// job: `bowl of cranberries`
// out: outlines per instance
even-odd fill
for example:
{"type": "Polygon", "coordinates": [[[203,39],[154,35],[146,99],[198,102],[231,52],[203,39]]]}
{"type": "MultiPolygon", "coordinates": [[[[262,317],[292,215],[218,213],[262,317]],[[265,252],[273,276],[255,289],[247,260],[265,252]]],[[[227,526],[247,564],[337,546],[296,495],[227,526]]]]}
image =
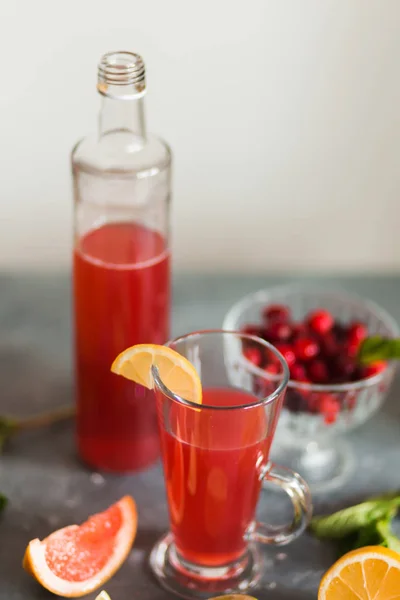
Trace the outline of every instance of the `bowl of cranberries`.
{"type": "MultiPolygon", "coordinates": [[[[309,480],[314,486],[332,484],[350,469],[350,451],[343,441],[338,442],[334,436],[360,425],[379,409],[389,389],[395,370],[394,363],[380,361],[364,366],[358,362],[358,352],[360,345],[366,337],[377,335],[390,338],[399,336],[398,326],[389,314],[374,303],[346,292],[299,285],[289,285],[262,290],[247,296],[235,304],[226,315],[223,325],[224,330],[239,330],[261,338],[273,344],[285,358],[291,374],[276,437],[278,445],[290,449],[288,462],[309,480]]],[[[246,359],[273,375],[273,364],[265,360],[258,349],[249,344],[242,349],[246,359]]]]}

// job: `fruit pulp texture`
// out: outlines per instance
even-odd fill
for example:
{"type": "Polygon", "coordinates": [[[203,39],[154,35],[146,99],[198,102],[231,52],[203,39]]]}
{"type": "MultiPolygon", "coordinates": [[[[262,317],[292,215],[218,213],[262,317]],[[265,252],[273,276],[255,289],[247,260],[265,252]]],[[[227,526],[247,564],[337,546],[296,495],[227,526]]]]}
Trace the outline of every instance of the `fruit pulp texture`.
{"type": "Polygon", "coordinates": [[[121,510],[118,505],[113,505],[108,510],[90,517],[87,522],[80,526],[73,525],[55,532],[47,538],[45,555],[47,564],[55,575],[67,581],[76,582],[84,581],[93,577],[106,566],[112,556],[115,545],[115,539],[123,524],[121,510]]]}
{"type": "MultiPolygon", "coordinates": [[[[172,530],[178,554],[186,561],[205,566],[222,566],[240,558],[246,551],[245,532],[253,520],[261,486],[261,472],[267,462],[272,436],[264,407],[240,408],[233,410],[196,410],[165,399],[161,392],[157,390],[157,403],[160,414],[160,432],[166,487],[172,530]]],[[[205,388],[203,392],[203,405],[224,407],[247,405],[256,401],[256,397],[242,391],[226,388],[205,388]]]]}
{"type": "Polygon", "coordinates": [[[75,362],[76,373],[78,449],[83,459],[91,465],[104,470],[124,472],[145,468],[158,457],[159,448],[154,392],[110,372],[110,367],[117,355],[130,346],[140,343],[165,343],[169,336],[170,284],[169,254],[164,238],[158,233],[136,223],[112,223],[91,231],[78,241],[74,254],[75,362]]]}

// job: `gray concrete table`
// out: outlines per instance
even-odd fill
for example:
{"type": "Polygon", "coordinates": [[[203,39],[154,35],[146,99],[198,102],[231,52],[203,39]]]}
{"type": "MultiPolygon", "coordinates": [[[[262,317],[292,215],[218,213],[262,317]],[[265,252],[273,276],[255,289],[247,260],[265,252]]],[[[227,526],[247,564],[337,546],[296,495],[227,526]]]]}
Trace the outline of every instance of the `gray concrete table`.
{"type": "MultiPolygon", "coordinates": [[[[124,494],[131,493],[138,503],[139,525],[137,540],[127,562],[106,587],[114,600],[159,600],[170,597],[154,581],[147,567],[147,555],[154,542],[168,527],[162,473],[159,465],[143,473],[130,476],[103,476],[89,471],[77,461],[74,447],[73,424],[65,422],[49,429],[26,433],[15,439],[0,458],[0,490],[9,497],[9,505],[0,520],[0,600],[45,599],[51,597],[23,572],[21,562],[26,543],[33,537],[43,538],[56,528],[83,521],[91,513],[102,510],[124,494]]],[[[70,316],[70,288],[67,276],[28,276],[5,274],[0,276],[0,362],[1,412],[20,415],[36,413],[71,401],[70,316]]],[[[397,380],[391,395],[381,413],[352,435],[358,461],[358,468],[350,484],[341,489],[316,499],[316,510],[326,511],[373,493],[400,487],[399,384],[397,380]]],[[[173,322],[174,335],[201,328],[219,327],[229,305],[247,292],[273,284],[301,279],[251,276],[181,276],[175,279],[173,322]]],[[[284,600],[307,600],[315,597],[321,575],[334,559],[334,549],[305,535],[285,549],[265,549],[266,570],[262,589],[256,594],[259,599],[284,600]]],[[[377,301],[400,322],[400,278],[364,277],[325,280],[332,286],[338,285],[377,301]]],[[[273,518],[274,508],[283,503],[262,500],[261,514],[273,518]]]]}

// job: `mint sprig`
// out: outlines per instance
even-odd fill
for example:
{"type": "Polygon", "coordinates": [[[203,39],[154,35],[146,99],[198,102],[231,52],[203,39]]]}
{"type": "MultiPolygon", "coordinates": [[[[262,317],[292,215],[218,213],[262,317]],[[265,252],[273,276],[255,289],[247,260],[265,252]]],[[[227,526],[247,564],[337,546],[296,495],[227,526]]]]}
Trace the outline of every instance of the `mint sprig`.
{"type": "Polygon", "coordinates": [[[0,512],[2,512],[6,506],[8,501],[6,497],[2,494],[0,494],[0,512]]]}
{"type": "Polygon", "coordinates": [[[340,554],[368,545],[381,545],[400,552],[400,540],[391,530],[391,523],[400,506],[400,492],[393,492],[370,499],[362,503],[354,505],[326,516],[312,518],[310,529],[315,536],[322,540],[331,540],[337,543],[340,554]]]}
{"type": "Polygon", "coordinates": [[[14,420],[2,417],[0,417],[0,453],[1,453],[6,443],[16,431],[17,427],[17,422],[14,420]]]}
{"type": "Polygon", "coordinates": [[[74,407],[68,405],[55,410],[30,417],[18,419],[14,419],[5,417],[0,417],[0,454],[6,443],[16,434],[23,431],[49,426],[63,420],[71,418],[75,413],[74,407]]]}
{"type": "Polygon", "coordinates": [[[394,360],[400,360],[400,339],[392,339],[379,336],[373,336],[365,339],[360,346],[358,354],[358,362],[362,364],[368,364],[379,361],[394,360]]]}

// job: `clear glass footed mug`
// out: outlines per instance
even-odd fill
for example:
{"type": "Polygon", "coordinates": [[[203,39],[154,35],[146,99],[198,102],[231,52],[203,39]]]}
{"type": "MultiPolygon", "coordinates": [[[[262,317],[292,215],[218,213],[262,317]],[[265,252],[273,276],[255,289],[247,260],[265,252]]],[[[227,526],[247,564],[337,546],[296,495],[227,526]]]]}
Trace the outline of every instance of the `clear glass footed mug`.
{"type": "Polygon", "coordinates": [[[153,366],[162,455],[171,529],[155,546],[150,557],[150,565],[162,585],[174,593],[186,597],[206,597],[214,593],[245,590],[256,585],[262,573],[262,563],[254,543],[281,545],[291,542],[305,529],[311,516],[312,506],[308,485],[297,473],[269,462],[269,453],[289,377],[287,363],[275,348],[261,339],[236,332],[208,331],[189,334],[166,344],[190,361],[196,368],[202,382],[203,398],[201,407],[173,393],[161,378],[157,368],[153,366]],[[292,523],[278,527],[255,521],[255,512],[264,480],[276,484],[288,494],[293,504],[294,516],[292,523]],[[250,343],[253,350],[263,353],[267,367],[261,370],[243,356],[243,345],[250,343]]]}

